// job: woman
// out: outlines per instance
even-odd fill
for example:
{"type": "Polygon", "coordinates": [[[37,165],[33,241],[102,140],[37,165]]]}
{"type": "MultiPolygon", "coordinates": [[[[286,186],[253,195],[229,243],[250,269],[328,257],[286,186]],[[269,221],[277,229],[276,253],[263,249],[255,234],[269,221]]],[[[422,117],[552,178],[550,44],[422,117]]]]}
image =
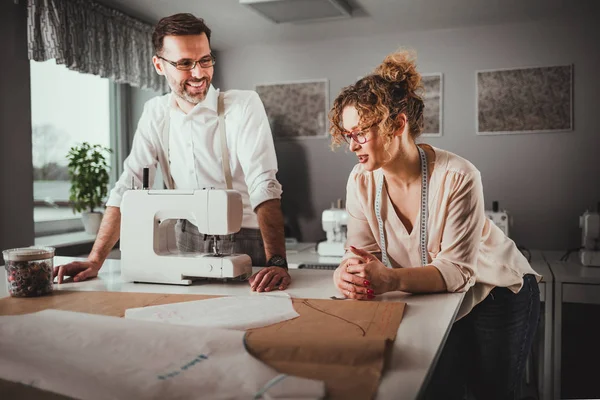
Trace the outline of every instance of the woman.
{"type": "Polygon", "coordinates": [[[511,399],[515,397],[540,314],[538,281],[540,277],[531,267],[512,241],[485,216],[482,183],[479,171],[468,161],[452,153],[424,144],[414,143],[423,128],[423,101],[419,94],[421,78],[409,53],[399,52],[388,56],[372,74],[343,89],[335,101],[330,115],[333,146],[347,143],[359,162],[350,174],[347,186],[348,235],[346,256],[334,274],[334,283],[347,298],[365,300],[390,291],[400,291],[412,293],[467,292],[429,386],[428,398],[462,399],[467,389],[478,399],[511,399]]]}

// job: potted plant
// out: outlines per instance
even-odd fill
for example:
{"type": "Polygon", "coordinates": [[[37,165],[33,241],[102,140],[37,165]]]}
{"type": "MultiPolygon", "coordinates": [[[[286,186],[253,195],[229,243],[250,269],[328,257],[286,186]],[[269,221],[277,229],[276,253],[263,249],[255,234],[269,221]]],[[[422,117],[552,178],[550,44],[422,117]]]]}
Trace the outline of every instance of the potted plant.
{"type": "Polygon", "coordinates": [[[94,210],[103,205],[103,202],[108,193],[109,173],[108,175],[109,168],[107,159],[104,155],[113,151],[100,145],[92,145],[85,142],[80,145],[71,147],[67,156],[68,162],[68,168],[71,184],[70,195],[69,199],[72,205],[73,212],[82,212],[82,219],[85,231],[90,234],[97,234],[102,218],[102,213],[94,210]]]}

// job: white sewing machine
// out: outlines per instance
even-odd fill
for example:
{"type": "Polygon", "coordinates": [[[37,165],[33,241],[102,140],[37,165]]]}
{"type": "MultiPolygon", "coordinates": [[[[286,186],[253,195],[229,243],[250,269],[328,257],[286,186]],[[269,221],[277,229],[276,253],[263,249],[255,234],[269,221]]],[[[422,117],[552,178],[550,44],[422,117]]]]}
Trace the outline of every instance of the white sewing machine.
{"type": "Polygon", "coordinates": [[[121,206],[121,232],[120,241],[122,278],[126,281],[190,285],[195,278],[248,278],[252,272],[251,258],[245,254],[221,254],[218,247],[218,241],[213,237],[213,253],[180,252],[176,246],[174,226],[178,219],[186,219],[198,227],[199,232],[210,235],[227,235],[240,231],[243,212],[241,194],[232,190],[213,190],[129,190],[125,192],[121,206]]]}
{"type": "Polygon", "coordinates": [[[510,217],[506,210],[499,210],[498,201],[493,201],[492,211],[486,210],[485,215],[497,226],[502,230],[507,237],[510,237],[509,233],[510,217]]]}
{"type": "Polygon", "coordinates": [[[587,266],[600,266],[600,203],[599,206],[599,210],[595,212],[586,211],[580,218],[580,226],[582,229],[582,247],[579,253],[582,265],[587,266]]]}
{"type": "Polygon", "coordinates": [[[341,200],[338,200],[338,206],[334,208],[333,203],[331,209],[324,210],[322,214],[322,227],[326,234],[326,241],[320,242],[317,247],[317,251],[320,256],[331,257],[342,257],[345,252],[344,246],[347,238],[348,215],[345,209],[342,208],[341,200]]]}

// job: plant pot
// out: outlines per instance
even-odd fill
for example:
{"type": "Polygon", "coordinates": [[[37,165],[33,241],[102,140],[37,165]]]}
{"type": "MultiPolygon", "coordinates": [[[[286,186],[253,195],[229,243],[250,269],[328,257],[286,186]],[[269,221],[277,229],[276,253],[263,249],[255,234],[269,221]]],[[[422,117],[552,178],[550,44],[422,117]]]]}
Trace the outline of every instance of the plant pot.
{"type": "Polygon", "coordinates": [[[97,234],[102,220],[103,214],[100,212],[82,212],[82,221],[84,226],[85,232],[89,234],[95,235],[97,234]]]}

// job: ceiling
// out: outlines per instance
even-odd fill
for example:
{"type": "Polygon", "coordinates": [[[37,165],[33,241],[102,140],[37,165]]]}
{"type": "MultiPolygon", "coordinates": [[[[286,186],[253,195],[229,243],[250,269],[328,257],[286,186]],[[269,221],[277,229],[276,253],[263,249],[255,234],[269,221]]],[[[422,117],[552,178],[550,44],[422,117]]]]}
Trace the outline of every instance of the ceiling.
{"type": "Polygon", "coordinates": [[[223,50],[250,45],[287,43],[293,41],[310,41],[345,37],[371,35],[408,31],[447,29],[462,27],[499,24],[587,14],[592,10],[597,11],[599,2],[595,0],[346,0],[354,9],[353,18],[347,19],[296,24],[275,24],[235,0],[96,0],[102,3],[118,9],[132,16],[154,23],[162,17],[181,12],[190,12],[204,19],[213,32],[212,47],[217,50],[223,50]]]}

